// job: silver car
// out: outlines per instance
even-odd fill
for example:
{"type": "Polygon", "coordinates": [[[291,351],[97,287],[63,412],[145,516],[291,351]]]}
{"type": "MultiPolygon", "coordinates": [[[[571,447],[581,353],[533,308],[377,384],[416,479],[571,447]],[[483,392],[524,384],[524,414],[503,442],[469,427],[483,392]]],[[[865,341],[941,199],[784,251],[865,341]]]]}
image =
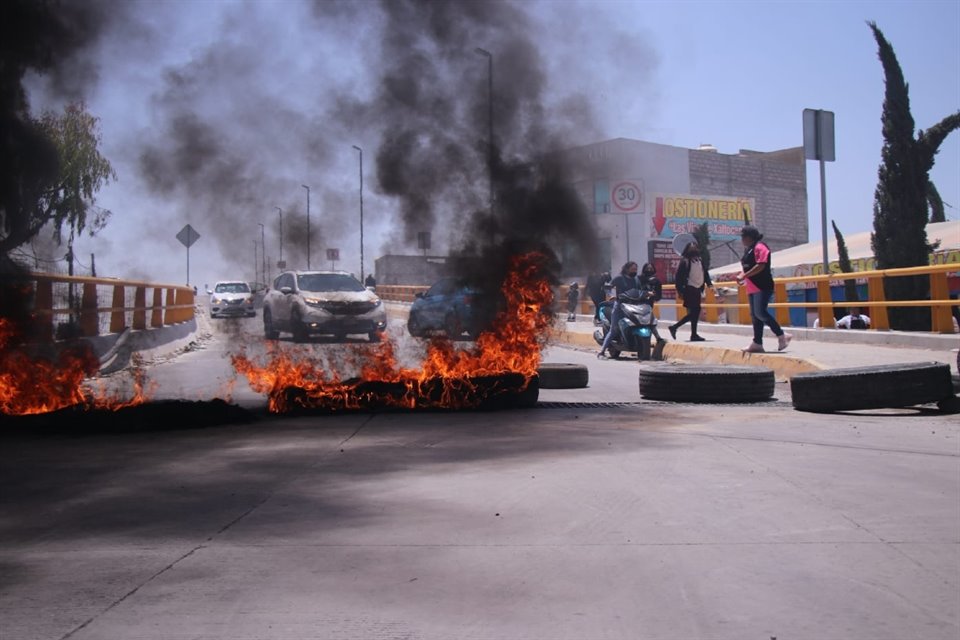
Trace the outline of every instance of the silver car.
{"type": "Polygon", "coordinates": [[[254,295],[247,282],[242,281],[222,281],[216,283],[213,290],[207,290],[210,297],[209,309],[211,318],[227,316],[236,317],[240,316],[253,317],[257,314],[254,309],[254,295]]]}
{"type": "Polygon", "coordinates": [[[264,332],[267,339],[277,339],[281,330],[291,333],[295,341],[304,341],[312,334],[332,335],[340,339],[350,334],[366,334],[372,342],[379,342],[386,327],[386,312],[380,299],[349,273],[329,271],[289,271],[281,274],[274,282],[264,299],[263,312],[264,332]]]}

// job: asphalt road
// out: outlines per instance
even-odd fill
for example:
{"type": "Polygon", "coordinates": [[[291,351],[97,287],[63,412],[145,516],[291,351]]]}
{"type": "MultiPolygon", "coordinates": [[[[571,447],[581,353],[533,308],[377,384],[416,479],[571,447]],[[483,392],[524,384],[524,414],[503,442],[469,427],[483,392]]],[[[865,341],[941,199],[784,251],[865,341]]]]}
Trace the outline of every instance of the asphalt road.
{"type": "MultiPolygon", "coordinates": [[[[491,413],[398,413],[289,418],[261,416],[253,423],[204,428],[187,417],[169,430],[112,434],[35,434],[6,430],[0,439],[0,638],[16,640],[73,638],[115,640],[380,638],[627,639],[953,639],[960,635],[960,420],[912,410],[826,417],[797,413],[781,402],[747,408],[639,403],[607,408],[547,408],[491,413]]],[[[203,349],[150,369],[161,397],[203,398],[217,395],[231,376],[227,352],[242,342],[255,351],[257,323],[239,323],[251,332],[221,331],[203,349]]],[[[547,359],[590,362],[592,382],[587,390],[544,393],[543,400],[566,402],[637,401],[635,362],[597,362],[590,353],[555,349],[547,359]]],[[[236,384],[233,398],[254,408],[264,401],[236,384]]],[[[319,353],[366,347],[314,344],[319,353]]]]}

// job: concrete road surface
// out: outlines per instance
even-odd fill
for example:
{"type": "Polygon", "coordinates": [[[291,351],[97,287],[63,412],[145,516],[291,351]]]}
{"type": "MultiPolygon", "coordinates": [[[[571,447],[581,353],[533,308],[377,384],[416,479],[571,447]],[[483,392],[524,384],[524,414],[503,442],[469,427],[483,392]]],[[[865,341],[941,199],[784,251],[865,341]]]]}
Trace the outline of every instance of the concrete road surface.
{"type": "MultiPolygon", "coordinates": [[[[646,403],[609,408],[558,407],[494,413],[359,414],[333,417],[261,418],[252,424],[201,428],[186,416],[179,428],[153,433],[46,435],[6,429],[0,439],[0,638],[13,640],[360,639],[677,639],[956,640],[960,635],[960,420],[918,411],[877,412],[867,415],[818,416],[794,412],[782,402],[760,407],[702,407],[646,403]]],[[[223,382],[225,333],[205,348],[151,371],[169,395],[178,384],[201,395],[223,382]]],[[[615,384],[623,385],[625,400],[636,400],[634,362],[593,362],[593,388],[560,394],[565,402],[602,400],[615,384]]],[[[554,350],[551,360],[585,358],[589,355],[554,350]]]]}

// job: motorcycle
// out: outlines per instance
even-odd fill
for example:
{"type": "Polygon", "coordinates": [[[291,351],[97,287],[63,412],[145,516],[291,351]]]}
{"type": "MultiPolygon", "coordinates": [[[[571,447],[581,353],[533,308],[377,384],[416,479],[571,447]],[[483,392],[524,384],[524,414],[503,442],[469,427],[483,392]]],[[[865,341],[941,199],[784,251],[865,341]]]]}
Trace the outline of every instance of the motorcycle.
{"type": "MultiPolygon", "coordinates": [[[[636,352],[639,360],[661,360],[665,341],[657,332],[657,320],[653,312],[653,306],[638,290],[634,289],[620,295],[621,318],[618,323],[618,331],[607,346],[611,358],[618,360],[623,352],[636,352]],[[657,345],[652,345],[652,340],[655,336],[657,345]]],[[[601,303],[599,312],[600,326],[594,333],[595,340],[601,347],[608,333],[612,329],[611,322],[614,306],[612,301],[601,303]]]]}

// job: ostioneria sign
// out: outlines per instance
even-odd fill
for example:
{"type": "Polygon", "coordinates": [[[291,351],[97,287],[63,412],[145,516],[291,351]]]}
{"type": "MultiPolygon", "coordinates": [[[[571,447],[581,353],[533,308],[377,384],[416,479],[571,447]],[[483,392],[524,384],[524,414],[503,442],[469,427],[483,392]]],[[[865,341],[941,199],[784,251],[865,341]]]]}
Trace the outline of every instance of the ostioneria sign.
{"type": "Polygon", "coordinates": [[[741,229],[747,218],[752,223],[756,223],[754,198],[729,196],[677,195],[658,194],[654,196],[655,210],[652,220],[652,235],[667,239],[681,233],[691,233],[699,226],[707,222],[711,239],[725,241],[739,238],[741,229]]]}

